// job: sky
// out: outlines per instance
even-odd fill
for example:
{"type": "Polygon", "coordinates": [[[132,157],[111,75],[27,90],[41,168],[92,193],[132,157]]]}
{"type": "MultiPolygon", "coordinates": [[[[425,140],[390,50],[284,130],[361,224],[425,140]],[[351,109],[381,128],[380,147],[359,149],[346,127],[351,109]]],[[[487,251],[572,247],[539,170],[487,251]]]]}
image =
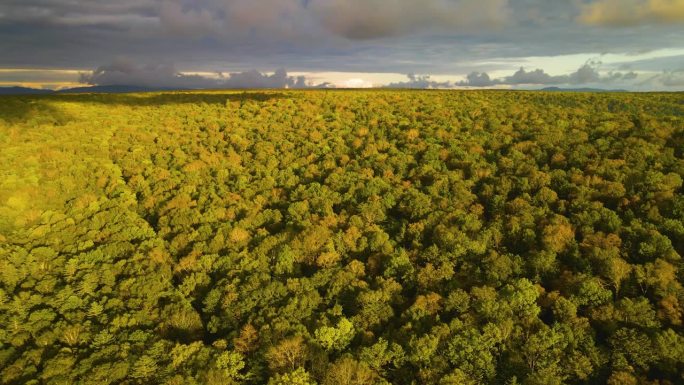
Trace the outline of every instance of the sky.
{"type": "Polygon", "coordinates": [[[127,85],[176,88],[383,87],[416,88],[503,88],[532,89],[544,87],[684,91],[684,0],[117,0],[0,0],[0,87],[17,85],[51,89],[87,85],[127,85]]]}

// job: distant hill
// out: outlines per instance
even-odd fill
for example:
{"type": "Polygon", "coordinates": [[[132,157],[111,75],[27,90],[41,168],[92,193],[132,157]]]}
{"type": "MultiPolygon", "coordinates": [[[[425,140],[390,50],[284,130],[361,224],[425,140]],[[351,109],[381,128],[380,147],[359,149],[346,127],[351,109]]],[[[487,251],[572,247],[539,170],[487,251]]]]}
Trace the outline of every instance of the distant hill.
{"type": "Polygon", "coordinates": [[[128,93],[147,92],[167,90],[163,88],[153,88],[137,86],[117,85],[104,85],[100,86],[94,86],[78,87],[60,90],[56,91],[56,93],[124,93],[128,93]]]}
{"type": "Polygon", "coordinates": [[[547,87],[540,90],[540,91],[563,92],[628,92],[627,90],[621,89],[610,89],[588,88],[569,88],[551,87],[547,87]]]}
{"type": "Polygon", "coordinates": [[[0,95],[29,95],[46,94],[50,94],[55,91],[43,89],[38,89],[23,87],[0,87],[0,95]]]}
{"type": "MultiPolygon", "coordinates": [[[[38,89],[22,87],[0,87],[0,95],[31,95],[54,94],[92,93],[131,93],[180,90],[181,89],[161,88],[121,85],[102,85],[100,86],[91,86],[79,87],[57,90],[38,89]]],[[[619,89],[578,88],[545,87],[537,91],[558,92],[628,92],[627,90],[619,89]]]]}
{"type": "Polygon", "coordinates": [[[79,87],[57,90],[51,90],[20,87],[0,87],[0,95],[31,95],[54,94],[83,93],[127,93],[148,92],[170,90],[163,88],[153,88],[136,86],[118,85],[105,85],[101,86],[93,86],[79,87]]]}

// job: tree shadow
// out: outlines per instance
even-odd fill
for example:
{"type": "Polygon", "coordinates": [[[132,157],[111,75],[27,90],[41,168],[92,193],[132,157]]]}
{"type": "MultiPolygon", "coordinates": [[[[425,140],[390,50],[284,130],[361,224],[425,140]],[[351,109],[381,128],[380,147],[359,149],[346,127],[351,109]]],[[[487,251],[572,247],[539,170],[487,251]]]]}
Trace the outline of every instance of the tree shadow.
{"type": "Polygon", "coordinates": [[[297,97],[293,92],[275,91],[208,91],[166,92],[136,93],[99,93],[34,95],[0,96],[0,119],[10,123],[27,122],[33,119],[38,119],[37,123],[46,123],[63,124],[73,119],[52,104],[64,102],[71,103],[81,103],[85,106],[95,104],[111,106],[137,106],[146,107],[194,104],[216,104],[223,105],[227,102],[264,102],[275,99],[283,99],[297,97]]]}
{"type": "Polygon", "coordinates": [[[72,119],[69,115],[49,103],[45,103],[46,95],[26,95],[24,96],[0,96],[0,120],[10,124],[23,123],[33,126],[44,124],[63,125],[72,119]]]}
{"type": "Polygon", "coordinates": [[[235,92],[227,91],[223,92],[213,91],[203,91],[191,92],[130,93],[120,94],[73,94],[51,95],[57,101],[110,104],[115,105],[138,106],[156,106],[180,104],[224,104],[228,101],[237,101],[244,102],[248,101],[265,102],[274,99],[293,98],[293,94],[280,91],[256,91],[235,92]]]}

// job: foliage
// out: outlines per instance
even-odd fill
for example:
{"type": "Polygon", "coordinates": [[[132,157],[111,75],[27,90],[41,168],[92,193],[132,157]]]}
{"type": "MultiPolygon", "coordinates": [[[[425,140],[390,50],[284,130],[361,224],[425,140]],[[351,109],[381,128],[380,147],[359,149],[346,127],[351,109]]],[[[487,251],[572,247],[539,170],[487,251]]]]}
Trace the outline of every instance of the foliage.
{"type": "Polygon", "coordinates": [[[684,383],[684,288],[681,256],[684,250],[684,97],[680,94],[616,94],[517,92],[325,91],[208,92],[0,97],[0,384],[661,384],[684,383]]]}

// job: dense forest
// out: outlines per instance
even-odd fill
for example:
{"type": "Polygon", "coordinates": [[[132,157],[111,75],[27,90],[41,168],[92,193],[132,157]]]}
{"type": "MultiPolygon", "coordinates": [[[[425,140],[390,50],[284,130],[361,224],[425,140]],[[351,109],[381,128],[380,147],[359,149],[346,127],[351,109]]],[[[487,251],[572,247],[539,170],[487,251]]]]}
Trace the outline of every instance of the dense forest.
{"type": "Polygon", "coordinates": [[[570,93],[486,91],[325,91],[208,92],[0,97],[0,384],[265,384],[272,385],[461,384],[552,385],[568,384],[671,385],[684,383],[684,108],[684,94],[570,93]]]}

